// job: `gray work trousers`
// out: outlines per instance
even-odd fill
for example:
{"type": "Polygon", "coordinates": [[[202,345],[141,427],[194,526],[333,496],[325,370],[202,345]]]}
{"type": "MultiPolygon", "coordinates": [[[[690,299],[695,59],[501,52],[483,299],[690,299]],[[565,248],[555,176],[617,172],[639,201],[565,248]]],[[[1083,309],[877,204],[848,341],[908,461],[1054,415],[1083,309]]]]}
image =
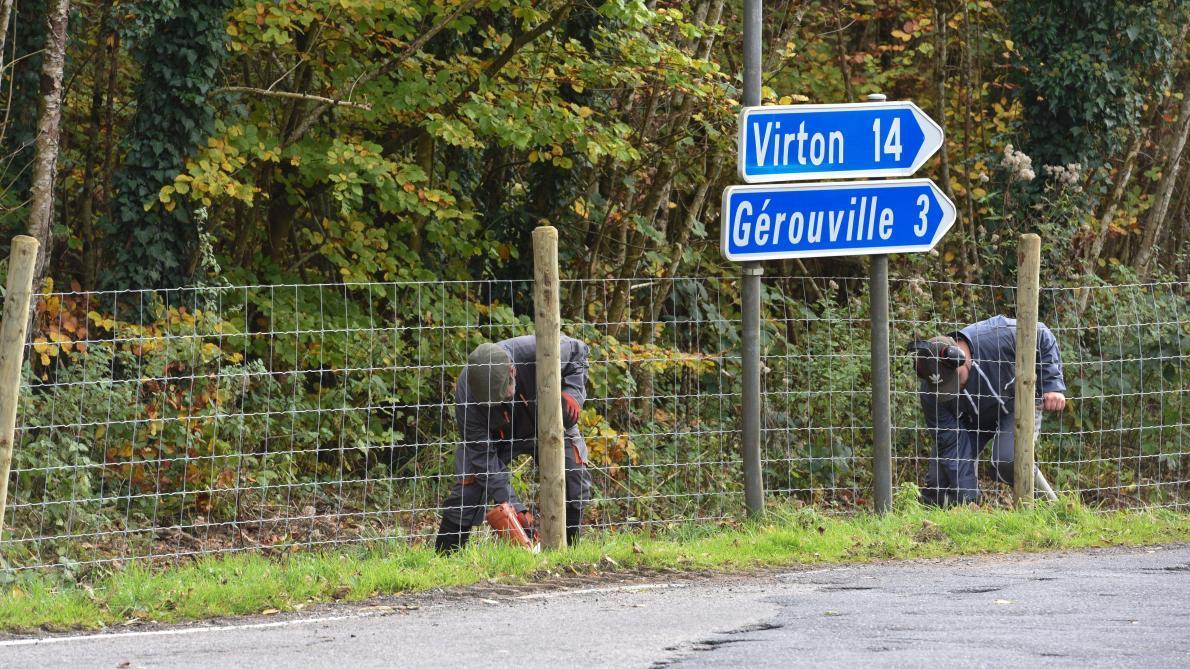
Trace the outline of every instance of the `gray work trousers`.
{"type": "MultiPolygon", "coordinates": [[[[929,463],[923,497],[927,500],[943,506],[956,503],[977,502],[979,498],[978,475],[978,463],[981,452],[988,442],[992,442],[991,462],[993,478],[1012,486],[1014,482],[1015,419],[1012,413],[1000,415],[996,425],[988,429],[957,428],[957,438],[951,447],[942,450],[935,445],[929,463]]],[[[1035,436],[1040,433],[1041,411],[1036,409],[1035,436]]]]}
{"type": "MultiPolygon", "coordinates": [[[[443,504],[443,519],[465,529],[482,523],[486,512],[492,506],[507,501],[519,511],[527,509],[511,487],[505,484],[507,477],[494,483],[488,476],[470,474],[478,469],[470,463],[486,461],[486,452],[463,444],[456,450],[456,468],[459,478],[443,504]]],[[[571,435],[566,435],[564,453],[566,503],[580,519],[582,510],[590,498],[592,481],[581,455],[585,452],[585,444],[580,448],[581,436],[576,439],[571,435]]],[[[536,441],[517,441],[517,446],[507,443],[497,446],[497,457],[507,470],[508,464],[518,455],[529,454],[536,459],[536,441]]]]}

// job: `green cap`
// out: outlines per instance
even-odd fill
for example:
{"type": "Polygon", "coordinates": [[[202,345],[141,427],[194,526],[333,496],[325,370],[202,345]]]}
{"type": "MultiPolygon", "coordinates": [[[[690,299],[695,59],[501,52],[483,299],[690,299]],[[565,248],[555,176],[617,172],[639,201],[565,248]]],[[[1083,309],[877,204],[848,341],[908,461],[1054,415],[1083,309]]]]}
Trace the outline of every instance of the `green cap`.
{"type": "Polygon", "coordinates": [[[466,378],[471,397],[475,402],[505,402],[513,399],[508,392],[510,368],[512,367],[512,360],[507,350],[497,344],[491,343],[484,343],[477,346],[467,359],[466,378]]]}

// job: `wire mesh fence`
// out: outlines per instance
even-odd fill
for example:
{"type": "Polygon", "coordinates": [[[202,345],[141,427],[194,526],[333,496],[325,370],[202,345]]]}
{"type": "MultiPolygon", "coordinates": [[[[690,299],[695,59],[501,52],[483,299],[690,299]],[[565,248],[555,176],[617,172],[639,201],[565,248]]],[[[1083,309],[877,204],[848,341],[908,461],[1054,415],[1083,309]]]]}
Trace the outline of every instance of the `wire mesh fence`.
{"type": "MultiPolygon", "coordinates": [[[[420,541],[435,531],[443,499],[456,479],[452,457],[461,437],[454,423],[453,384],[469,351],[479,343],[532,333],[532,286],[529,280],[222,287],[102,293],[65,292],[40,295],[30,336],[1,556],[13,568],[90,565],[247,550],[284,551],[366,540],[420,541]]],[[[737,281],[732,277],[563,281],[563,331],[591,345],[587,400],[580,418],[596,490],[584,522],[609,529],[737,517],[744,503],[738,429],[740,372],[737,281]]],[[[1190,283],[1042,289],[1041,317],[1059,338],[1070,402],[1065,411],[1044,421],[1037,461],[1057,487],[1098,505],[1184,507],[1188,502],[1186,306],[1190,283]]],[[[781,276],[765,278],[763,300],[763,471],[768,497],[848,510],[868,503],[871,489],[870,337],[864,281],[781,276]]],[[[993,314],[1013,314],[1013,287],[904,279],[892,284],[894,481],[923,483],[931,448],[906,347],[916,333],[948,332],[993,314]]],[[[513,484],[524,500],[533,499],[536,474],[529,459],[512,462],[513,484]]],[[[991,498],[1007,491],[985,480],[991,498]]]]}

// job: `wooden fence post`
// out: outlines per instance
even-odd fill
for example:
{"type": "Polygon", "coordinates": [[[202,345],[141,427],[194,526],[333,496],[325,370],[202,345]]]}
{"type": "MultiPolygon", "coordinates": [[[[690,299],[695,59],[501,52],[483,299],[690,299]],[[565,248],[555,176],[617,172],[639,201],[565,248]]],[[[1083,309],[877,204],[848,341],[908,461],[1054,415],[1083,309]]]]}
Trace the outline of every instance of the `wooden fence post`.
{"type": "Polygon", "coordinates": [[[1014,412],[1015,420],[1014,465],[1014,501],[1019,506],[1032,504],[1034,496],[1034,470],[1035,464],[1034,441],[1036,422],[1035,409],[1037,339],[1040,252],[1041,240],[1037,234],[1025,234],[1020,237],[1018,248],[1018,269],[1016,351],[1015,367],[1016,371],[1014,412]]]}
{"type": "Polygon", "coordinates": [[[533,231],[534,271],[534,302],[536,349],[537,411],[537,465],[539,470],[538,527],[541,543],[544,549],[564,548],[566,544],[564,435],[561,408],[560,327],[559,280],[557,250],[558,231],[552,226],[540,226],[533,231]]]}
{"type": "Polygon", "coordinates": [[[7,283],[2,320],[0,324],[0,538],[2,540],[7,498],[8,481],[11,464],[23,358],[28,326],[33,277],[38,256],[39,244],[33,237],[22,235],[13,238],[9,259],[7,283]]]}

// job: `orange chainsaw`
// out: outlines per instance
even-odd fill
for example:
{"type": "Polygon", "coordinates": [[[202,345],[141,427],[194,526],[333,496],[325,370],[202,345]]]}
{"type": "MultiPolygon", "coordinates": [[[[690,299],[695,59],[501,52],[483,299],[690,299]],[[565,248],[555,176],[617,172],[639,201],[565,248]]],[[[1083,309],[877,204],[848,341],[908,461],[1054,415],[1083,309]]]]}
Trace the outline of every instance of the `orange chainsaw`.
{"type": "Polygon", "coordinates": [[[500,538],[514,544],[530,550],[536,550],[533,527],[533,515],[527,511],[518,513],[510,503],[505,502],[495,506],[486,514],[485,519],[500,538]]]}

